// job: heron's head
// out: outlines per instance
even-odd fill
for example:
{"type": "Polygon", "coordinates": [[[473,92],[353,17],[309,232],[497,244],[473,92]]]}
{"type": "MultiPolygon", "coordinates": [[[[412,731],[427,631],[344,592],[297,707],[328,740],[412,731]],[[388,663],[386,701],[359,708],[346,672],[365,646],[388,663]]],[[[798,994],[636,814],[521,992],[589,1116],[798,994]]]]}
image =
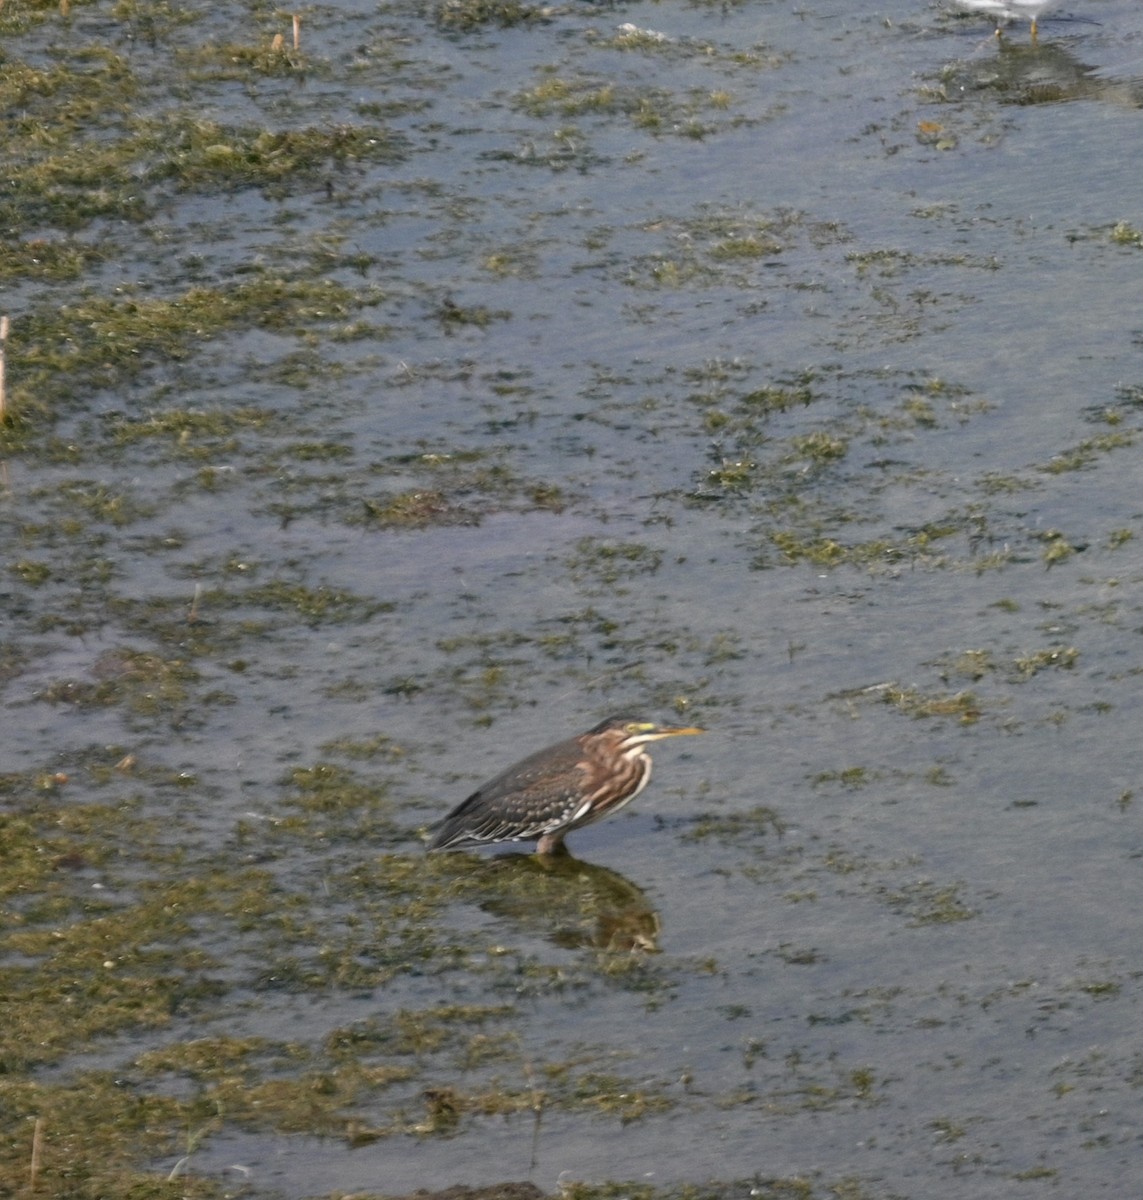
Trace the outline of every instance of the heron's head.
{"type": "Polygon", "coordinates": [[[655,741],[672,737],[705,733],[703,729],[693,726],[681,726],[661,724],[636,717],[621,714],[608,718],[595,727],[586,735],[586,739],[598,739],[602,743],[611,745],[616,753],[625,754],[655,741]]]}

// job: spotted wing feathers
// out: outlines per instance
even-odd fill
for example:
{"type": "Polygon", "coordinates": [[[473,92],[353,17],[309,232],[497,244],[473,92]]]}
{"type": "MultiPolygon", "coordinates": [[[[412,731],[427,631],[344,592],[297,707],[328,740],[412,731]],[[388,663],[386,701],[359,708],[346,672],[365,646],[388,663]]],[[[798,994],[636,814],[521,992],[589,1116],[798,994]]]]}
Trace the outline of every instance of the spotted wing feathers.
{"type": "Polygon", "coordinates": [[[531,841],[567,826],[583,804],[587,769],[582,763],[583,752],[576,738],[528,757],[482,786],[448,814],[438,826],[427,847],[429,851],[506,841],[531,841]]]}

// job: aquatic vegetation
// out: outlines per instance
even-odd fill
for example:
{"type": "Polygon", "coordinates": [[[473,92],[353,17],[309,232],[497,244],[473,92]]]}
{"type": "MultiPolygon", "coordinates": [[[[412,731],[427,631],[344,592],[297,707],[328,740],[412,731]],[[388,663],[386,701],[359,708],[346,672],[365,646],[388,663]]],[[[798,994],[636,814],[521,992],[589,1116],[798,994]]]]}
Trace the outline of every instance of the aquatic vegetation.
{"type": "MultiPolygon", "coordinates": [[[[1132,686],[1137,499],[1128,486],[1143,414],[1134,334],[1099,311],[1100,356],[1054,361],[1045,267],[1112,290],[1140,244],[1131,222],[1074,229],[1046,197],[1039,229],[1002,196],[924,198],[915,181],[953,144],[967,160],[1019,142],[1018,116],[944,78],[941,122],[918,121],[916,86],[881,87],[899,65],[874,61],[881,24],[795,49],[791,31],[814,24],[767,5],[766,45],[745,6],[661,8],[663,31],[624,25],[604,8],[482,0],[298,12],[239,6],[114,0],[11,0],[0,7],[6,159],[0,270],[9,318],[0,435],[5,766],[0,776],[0,1192],[90,1200],[268,1194],[280,1181],[228,1168],[312,1151],[451,1172],[474,1138],[566,1172],[560,1141],[635,1148],[640,1163],[691,1145],[815,1147],[815,1172],[693,1183],[559,1179],[566,1200],[857,1200],[895,1190],[893,1146],[920,1175],[985,1164],[992,1179],[1067,1178],[1068,1160],[1132,1100],[1130,927],[1111,907],[1082,961],[1053,938],[1054,894],[1031,877],[1133,869],[1121,835],[1136,803],[1116,760],[1132,686]],[[511,718],[554,727],[631,705],[711,725],[708,743],[574,859],[540,869],[509,852],[425,858],[426,827],[501,754],[511,718]],[[1013,331],[988,325],[989,304],[1024,287],[1047,311],[1013,331]],[[1075,1051],[1098,1004],[1107,1058],[1075,1051]],[[866,1179],[830,1172],[858,1144],[866,1179]],[[1084,856],[1066,859],[1070,821],[1084,823],[1084,856]],[[992,1095],[1018,1101],[997,1124],[992,1095]],[[1099,755],[1069,754],[1096,732],[1099,755]],[[941,1106],[923,1104],[939,1071],[941,1106]]],[[[908,38],[922,58],[941,39],[908,38]]]]}

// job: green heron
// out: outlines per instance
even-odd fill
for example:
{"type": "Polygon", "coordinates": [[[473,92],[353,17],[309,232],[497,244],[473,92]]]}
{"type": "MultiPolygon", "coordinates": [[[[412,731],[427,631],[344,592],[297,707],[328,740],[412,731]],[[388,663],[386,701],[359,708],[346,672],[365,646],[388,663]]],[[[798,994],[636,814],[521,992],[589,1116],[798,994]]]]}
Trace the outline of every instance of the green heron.
{"type": "Polygon", "coordinates": [[[645,747],[655,740],[705,732],[698,727],[662,725],[625,715],[608,718],[585,733],[539,751],[500,774],[473,793],[442,820],[428,844],[429,851],[509,841],[537,841],[537,854],[548,855],[559,849],[567,833],[594,822],[625,806],[647,785],[653,765],[645,747]]]}

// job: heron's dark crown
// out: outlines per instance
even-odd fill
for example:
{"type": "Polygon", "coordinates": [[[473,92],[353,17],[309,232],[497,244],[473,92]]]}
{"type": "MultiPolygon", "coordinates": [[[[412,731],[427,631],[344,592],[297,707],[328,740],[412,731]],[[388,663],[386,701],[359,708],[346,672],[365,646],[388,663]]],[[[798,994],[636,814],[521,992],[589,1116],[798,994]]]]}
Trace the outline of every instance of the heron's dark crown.
{"type": "Polygon", "coordinates": [[[592,735],[603,733],[610,730],[621,730],[626,732],[629,726],[636,725],[649,729],[654,727],[654,723],[647,721],[643,718],[627,714],[617,714],[607,718],[587,732],[592,735]]]}

